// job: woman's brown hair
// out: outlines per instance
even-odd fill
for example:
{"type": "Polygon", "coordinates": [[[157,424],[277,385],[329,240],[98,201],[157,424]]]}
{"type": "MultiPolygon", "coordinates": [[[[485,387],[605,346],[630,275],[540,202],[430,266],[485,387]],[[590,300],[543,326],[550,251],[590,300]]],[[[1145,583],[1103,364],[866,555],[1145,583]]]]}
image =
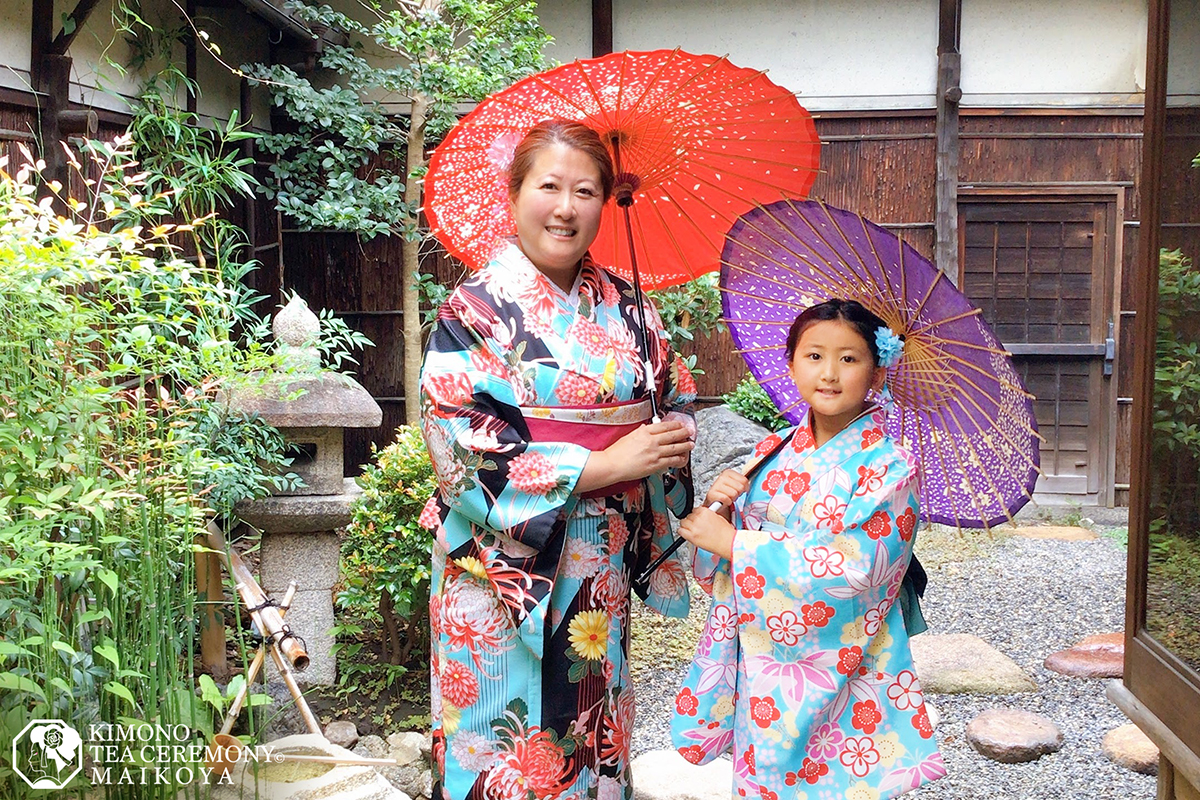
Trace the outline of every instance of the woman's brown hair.
{"type": "Polygon", "coordinates": [[[511,198],[517,195],[538,154],[545,148],[558,144],[581,151],[592,159],[599,171],[603,200],[607,201],[613,190],[615,169],[609,152],[595,131],[582,123],[561,119],[552,119],[540,122],[529,131],[515,149],[509,172],[508,190],[511,198]]]}

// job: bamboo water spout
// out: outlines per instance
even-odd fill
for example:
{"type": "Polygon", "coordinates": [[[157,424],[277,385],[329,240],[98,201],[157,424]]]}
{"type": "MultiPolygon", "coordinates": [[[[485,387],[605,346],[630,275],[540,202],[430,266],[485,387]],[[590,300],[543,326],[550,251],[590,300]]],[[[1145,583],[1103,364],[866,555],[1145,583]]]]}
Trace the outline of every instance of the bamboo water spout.
{"type": "Polygon", "coordinates": [[[208,544],[211,549],[226,554],[229,571],[235,582],[238,593],[266,641],[275,645],[288,664],[297,671],[302,671],[309,666],[309,658],[300,639],[296,637],[284,620],[279,608],[272,604],[269,597],[261,588],[238,554],[227,547],[223,534],[215,524],[208,523],[208,544]]]}

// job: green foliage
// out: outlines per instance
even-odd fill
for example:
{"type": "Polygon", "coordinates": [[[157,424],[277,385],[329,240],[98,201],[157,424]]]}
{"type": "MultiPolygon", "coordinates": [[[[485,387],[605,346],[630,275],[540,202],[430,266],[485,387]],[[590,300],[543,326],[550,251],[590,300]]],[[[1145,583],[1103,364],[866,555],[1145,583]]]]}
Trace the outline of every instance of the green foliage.
{"type": "Polygon", "coordinates": [[[1159,299],[1154,388],[1154,444],[1157,456],[1178,452],[1188,452],[1200,456],[1200,332],[1196,326],[1200,316],[1200,273],[1193,269],[1191,262],[1180,250],[1160,251],[1159,270],[1159,299]]]}
{"type": "Polygon", "coordinates": [[[476,101],[545,65],[540,50],[549,39],[538,25],[534,2],[506,0],[444,0],[434,5],[415,2],[362,3],[372,21],[365,23],[327,7],[292,3],[295,15],[313,24],[348,32],[354,42],[349,46],[326,45],[318,59],[319,66],[334,73],[336,83],[320,88],[284,65],[252,65],[246,73],[269,84],[274,102],[295,124],[295,130],[263,137],[264,148],[280,157],[273,169],[279,183],[263,190],[303,228],[354,231],[366,238],[393,232],[417,238],[417,208],[403,198],[406,180],[420,180],[421,174],[403,175],[404,152],[410,131],[408,121],[389,114],[386,105],[418,98],[427,105],[422,135],[436,141],[454,124],[459,103],[476,101]],[[366,59],[367,49],[388,53],[388,67],[366,59]],[[384,167],[367,168],[374,159],[384,167]]]}
{"type": "MultiPolygon", "coordinates": [[[[390,671],[386,685],[399,675],[413,651],[428,641],[428,604],[432,540],[431,533],[418,523],[423,507],[436,490],[436,481],[424,442],[417,427],[403,426],[398,429],[396,440],[378,453],[374,463],[367,466],[358,481],[364,493],[352,505],[352,518],[343,540],[341,572],[344,589],[336,596],[343,613],[343,639],[360,638],[366,627],[380,626],[381,662],[402,669],[390,671]]],[[[359,642],[341,645],[360,653],[359,642]]],[[[346,680],[357,680],[357,676],[348,676],[346,680]]]]}
{"type": "Polygon", "coordinates": [[[692,340],[697,333],[707,336],[724,330],[717,273],[707,273],[695,279],[679,286],[649,292],[659,312],[669,339],[674,349],[679,350],[683,342],[692,340]]]}
{"type": "Polygon", "coordinates": [[[722,396],[722,400],[731,410],[747,419],[765,426],[775,431],[785,428],[790,424],[781,416],[765,391],[748,373],[733,391],[722,396]]]}
{"type": "MultiPolygon", "coordinates": [[[[28,167],[0,177],[0,575],[0,736],[7,742],[32,718],[55,717],[81,730],[96,722],[120,724],[133,720],[211,729],[211,714],[194,692],[193,654],[197,621],[194,582],[194,543],[213,514],[226,514],[240,498],[264,495],[272,485],[288,482],[279,434],[258,421],[232,416],[218,399],[218,391],[232,379],[284,368],[259,335],[264,327],[237,324],[250,317],[247,296],[229,283],[218,260],[187,261],[173,243],[208,219],[179,226],[160,221],[182,211],[165,175],[148,175],[132,157],[133,143],[126,137],[111,143],[92,143],[87,166],[72,162],[81,175],[91,175],[87,200],[66,200],[67,218],[36,197],[39,176],[28,167]],[[147,180],[166,192],[147,192],[147,180]]],[[[0,797],[24,797],[25,784],[0,765],[0,797]]],[[[147,792],[174,798],[176,789],[165,786],[147,792]]],[[[122,788],[110,796],[134,796],[122,788]]]]}

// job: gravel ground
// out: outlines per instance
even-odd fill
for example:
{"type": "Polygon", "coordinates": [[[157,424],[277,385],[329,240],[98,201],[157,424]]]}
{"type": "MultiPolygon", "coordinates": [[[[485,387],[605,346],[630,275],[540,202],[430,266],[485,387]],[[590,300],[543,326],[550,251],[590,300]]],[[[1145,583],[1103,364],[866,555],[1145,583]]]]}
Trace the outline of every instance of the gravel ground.
{"type": "MultiPolygon", "coordinates": [[[[918,551],[930,574],[930,584],[922,605],[932,633],[971,633],[984,639],[1009,656],[1039,683],[1039,692],[1016,696],[936,695],[929,697],[943,718],[936,734],[950,775],[908,796],[922,800],[1077,800],[1088,798],[1111,800],[1152,800],[1156,793],[1156,780],[1111,764],[1100,747],[1104,733],[1129,721],[1104,695],[1105,681],[1067,678],[1042,668],[1043,658],[1089,635],[1123,629],[1126,556],[1123,548],[1108,537],[1080,543],[999,536],[976,547],[954,536],[934,533],[919,541],[918,551]],[[1031,763],[1011,765],[991,761],[976,753],[964,739],[965,725],[979,713],[993,707],[1015,707],[1046,715],[1064,731],[1063,749],[1031,763]]],[[[632,661],[639,708],[634,740],[634,753],[670,748],[669,726],[671,702],[688,663],[677,654],[693,649],[704,614],[697,608],[689,620],[665,623],[645,612],[635,617],[632,661]]]]}

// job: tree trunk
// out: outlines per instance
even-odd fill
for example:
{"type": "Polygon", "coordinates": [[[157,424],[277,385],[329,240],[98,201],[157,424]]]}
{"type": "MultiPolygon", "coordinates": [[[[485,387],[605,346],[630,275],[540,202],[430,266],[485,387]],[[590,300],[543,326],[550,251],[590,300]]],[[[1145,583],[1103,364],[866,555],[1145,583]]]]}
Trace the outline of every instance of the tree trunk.
{"type": "Polygon", "coordinates": [[[399,631],[392,598],[389,591],[385,589],[381,593],[379,607],[383,625],[383,631],[384,635],[382,645],[381,660],[391,664],[400,664],[401,649],[399,631]]]}
{"type": "MultiPolygon", "coordinates": [[[[405,237],[402,246],[402,281],[403,339],[405,418],[406,424],[415,425],[419,422],[419,377],[422,357],[421,326],[417,280],[419,269],[419,252],[420,236],[415,235],[405,237]]],[[[405,196],[405,204],[412,209],[419,206],[421,198],[421,182],[413,177],[414,173],[425,164],[424,147],[428,98],[417,92],[412,98],[411,120],[407,139],[405,196]]]]}

